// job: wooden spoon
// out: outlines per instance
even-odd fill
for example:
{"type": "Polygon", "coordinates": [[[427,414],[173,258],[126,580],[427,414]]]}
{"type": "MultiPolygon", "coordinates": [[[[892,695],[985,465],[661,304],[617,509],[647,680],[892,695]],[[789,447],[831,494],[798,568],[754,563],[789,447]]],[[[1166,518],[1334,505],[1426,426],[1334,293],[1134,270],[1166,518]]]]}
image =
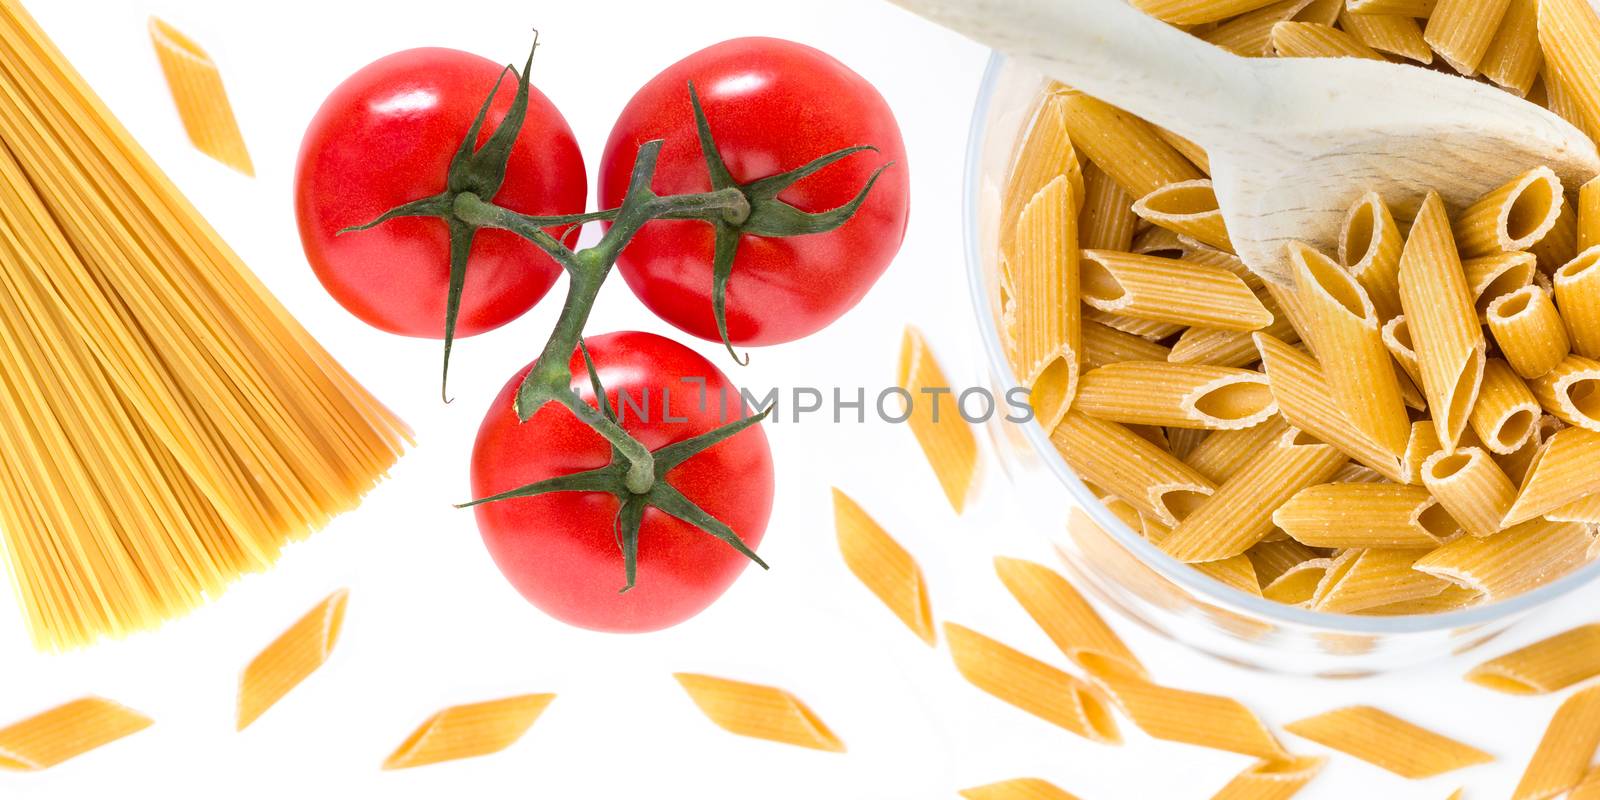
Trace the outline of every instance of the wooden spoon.
{"type": "Polygon", "coordinates": [[[1365,192],[1376,191],[1402,216],[1412,216],[1428,189],[1438,190],[1454,211],[1532,167],[1550,165],[1571,188],[1600,173],[1600,156],[1588,137],[1553,113],[1488,85],[1416,67],[1352,58],[1245,58],[1225,51],[1148,16],[1118,0],[890,0],[904,8],[1022,60],[1051,77],[1191,139],[1208,151],[1217,196],[1236,252],[1253,271],[1271,280],[1288,283],[1286,244],[1295,239],[1332,253],[1349,207],[1365,192]]]}

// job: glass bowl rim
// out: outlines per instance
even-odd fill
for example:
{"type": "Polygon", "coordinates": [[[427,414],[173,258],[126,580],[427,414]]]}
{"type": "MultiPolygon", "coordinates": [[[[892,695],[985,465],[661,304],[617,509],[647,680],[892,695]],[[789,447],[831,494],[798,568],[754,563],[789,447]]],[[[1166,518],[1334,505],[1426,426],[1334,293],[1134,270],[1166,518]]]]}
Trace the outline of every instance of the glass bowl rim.
{"type": "MultiPolygon", "coordinates": [[[[1166,579],[1220,607],[1294,627],[1353,634],[1380,635],[1435,632],[1479,626],[1532,611],[1574,591],[1600,577],[1600,561],[1593,562],[1547,584],[1515,596],[1466,609],[1433,614],[1386,616],[1344,615],[1313,611],[1268,600],[1234,589],[1205,576],[1156,547],[1117,518],[1084,485],[1052,445],[1046,432],[1034,419],[1022,424],[1025,437],[1038,456],[1090,517],[1118,543],[1166,579]]],[[[1020,386],[1001,345],[997,325],[991,313],[978,232],[982,151],[993,95],[1007,56],[993,51],[988,59],[978,92],[970,124],[963,171],[962,212],[963,243],[969,289],[988,367],[1007,390],[1020,386]]]]}

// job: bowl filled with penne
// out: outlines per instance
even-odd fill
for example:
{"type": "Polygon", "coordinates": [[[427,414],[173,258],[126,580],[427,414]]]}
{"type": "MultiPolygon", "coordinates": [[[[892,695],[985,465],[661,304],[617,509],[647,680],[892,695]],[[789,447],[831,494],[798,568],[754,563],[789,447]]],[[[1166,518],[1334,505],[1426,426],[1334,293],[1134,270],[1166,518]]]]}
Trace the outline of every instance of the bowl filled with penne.
{"type": "MultiPolygon", "coordinates": [[[[1348,205],[1336,247],[1285,242],[1287,276],[1265,278],[1245,266],[1232,246],[1204,148],[1115,106],[1118,98],[1090,96],[1058,83],[1023,62],[995,55],[984,78],[970,136],[965,204],[970,282],[991,380],[998,391],[1029,389],[1034,421],[989,423],[1018,510],[1045,531],[1078,582],[1137,621],[1213,655],[1267,669],[1331,675],[1370,674],[1469,649],[1600,575],[1600,182],[1583,183],[1536,164],[1470,203],[1448,203],[1433,191],[1397,198],[1370,191],[1348,205]]],[[[1553,37],[1523,14],[1538,3],[1515,3],[1487,28],[1478,45],[1430,35],[1429,8],[1372,13],[1369,3],[1297,1],[1262,4],[1186,29],[1243,56],[1364,57],[1438,67],[1543,105],[1591,137],[1600,129],[1600,71],[1572,80],[1552,64],[1600,62],[1600,22],[1586,4],[1554,3],[1582,17],[1553,37]]]]}

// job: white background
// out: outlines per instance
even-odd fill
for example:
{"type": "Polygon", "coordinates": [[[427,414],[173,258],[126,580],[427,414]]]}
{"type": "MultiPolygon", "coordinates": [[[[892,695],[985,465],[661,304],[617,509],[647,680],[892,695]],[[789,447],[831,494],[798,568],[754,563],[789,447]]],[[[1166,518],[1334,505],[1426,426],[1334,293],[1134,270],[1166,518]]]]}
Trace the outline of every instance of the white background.
{"type": "MultiPolygon", "coordinates": [[[[963,622],[1055,664],[1064,662],[997,584],[988,559],[996,551],[1047,560],[1041,537],[1006,520],[1004,489],[993,469],[978,507],[956,518],[904,426],[809,423],[769,426],[781,485],[763,553],[774,570],[747,573],[711,611],[667,633],[621,637],[568,629],[529,606],[502,580],[480,544],[471,515],[449,506],[467,497],[467,453],[486,402],[543,341],[555,314],[556,295],[505,329],[457,345],[451,407],[437,403],[437,342],[395,338],[365,327],[323,294],[300,253],[290,205],[292,167],[303,127],[330,88],[355,69],[395,49],[442,44],[519,62],[532,25],[544,32],[534,79],[572,122],[594,173],[612,119],[634,90],[658,69],[705,45],[743,34],[782,35],[826,49],[875,83],[896,110],[907,140],[914,190],[911,232],[896,264],[861,306],[828,330],[799,344],[757,351],[752,366],[739,370],[711,343],[691,342],[749,387],[808,385],[881,388],[893,381],[902,326],[921,325],[957,386],[976,379],[979,361],[964,284],[958,211],[963,145],[985,51],[877,1],[847,0],[724,3],[359,0],[221,4],[210,0],[32,0],[32,11],[133,132],[285,302],[354,373],[416,428],[420,444],[365,505],[198,613],[155,632],[57,657],[33,653],[9,597],[0,601],[0,724],[90,692],[114,698],[156,718],[153,728],[42,774],[0,774],[0,797],[316,797],[333,796],[530,798],[954,798],[956,789],[1023,775],[1040,775],[1085,798],[1206,798],[1251,759],[1150,740],[1124,723],[1125,747],[1095,746],[983,695],[960,680],[943,649],[929,650],[847,573],[834,544],[829,488],[837,484],[861,501],[923,564],[938,618],[963,622]],[[261,177],[245,180],[188,147],[144,32],[152,11],[191,35],[219,60],[261,177]],[[799,694],[849,745],[846,756],[728,736],[701,716],[670,676],[681,669],[776,684],[799,694]],[[525,692],[560,695],[522,742],[493,757],[398,772],[379,771],[381,760],[422,719],[443,706],[525,692]],[[232,725],[237,671],[286,625],[337,587],[352,588],[344,637],[326,666],[240,735],[232,725]]],[[[1495,753],[1496,764],[1416,783],[1339,755],[1302,798],[1441,798],[1465,783],[1469,798],[1506,797],[1558,700],[1504,697],[1462,683],[1463,660],[1375,680],[1334,683],[1258,676],[1200,657],[1118,620],[1112,620],[1164,683],[1237,695],[1276,725],[1350,702],[1372,702],[1495,753]]],[[[667,333],[616,280],[603,295],[590,331],[637,328],[667,333]]],[[[1570,598],[1487,653],[1592,619],[1598,588],[1570,598]]],[[[1323,748],[1286,736],[1290,748],[1311,754],[1323,748]]]]}

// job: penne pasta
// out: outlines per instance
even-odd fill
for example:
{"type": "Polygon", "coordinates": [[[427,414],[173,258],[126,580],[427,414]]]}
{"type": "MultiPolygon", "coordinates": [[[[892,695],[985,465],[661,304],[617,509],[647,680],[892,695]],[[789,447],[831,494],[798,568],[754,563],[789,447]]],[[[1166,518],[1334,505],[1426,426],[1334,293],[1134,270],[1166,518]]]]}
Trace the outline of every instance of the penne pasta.
{"type": "MultiPolygon", "coordinates": [[[[1168,352],[1167,359],[1175,363],[1198,364],[1227,367],[1245,367],[1259,360],[1252,333],[1205,327],[1191,327],[1183,331],[1168,352]]],[[[1257,298],[1273,317],[1273,321],[1259,331],[1287,342],[1297,342],[1300,336],[1279,304],[1274,293],[1264,287],[1256,291],[1257,298]]]]}
{"type": "Polygon", "coordinates": [[[1131,208],[1134,198],[1101,169],[1091,162],[1083,170],[1085,189],[1084,200],[1079,222],[1080,248],[1126,251],[1131,248],[1139,220],[1131,208]]]}
{"type": "Polygon", "coordinates": [[[1467,673],[1466,680],[1483,687],[1507,694],[1522,695],[1546,694],[1559,691],[1600,674],[1600,624],[1588,624],[1544,639],[1481,664],[1467,673]]]}
{"type": "Polygon", "coordinates": [[[1085,303],[1103,311],[1184,326],[1196,325],[1245,331],[1258,329],[1272,322],[1272,317],[1241,279],[1228,270],[1194,262],[1096,250],[1084,250],[1080,264],[1082,288],[1085,303]]]}
{"type": "Polygon", "coordinates": [[[1549,372],[1528,382],[1528,386],[1544,410],[1567,424],[1593,431],[1600,431],[1600,362],[1574,354],[1568,356],[1549,372]]]}
{"type": "Polygon", "coordinates": [[[1082,379],[1075,408],[1088,416],[1125,424],[1225,430],[1245,428],[1259,424],[1277,413],[1277,407],[1264,376],[1254,371],[1232,368],[1168,363],[1164,361],[1131,361],[1101,367],[1087,372],[1082,379]]]}
{"type": "Polygon", "coordinates": [[[833,494],[836,536],[846,567],[908,628],[931,647],[936,644],[936,636],[926,581],[914,558],[851,498],[835,487],[833,494]]]}
{"type": "Polygon", "coordinates": [[[1326,763],[1326,757],[1315,757],[1292,756],[1284,759],[1263,759],[1252,764],[1232,779],[1210,800],[1289,800],[1316,777],[1326,763]]]}
{"type": "Polygon", "coordinates": [[[1476,74],[1506,11],[1510,0],[1438,0],[1425,29],[1425,40],[1452,68],[1462,75],[1471,76],[1476,74]]]}
{"type": "Polygon", "coordinates": [[[1320,366],[1314,359],[1277,339],[1257,333],[1256,344],[1263,357],[1263,367],[1281,414],[1287,422],[1319,440],[1335,447],[1351,458],[1373,469],[1395,482],[1405,482],[1396,458],[1350,423],[1334,399],[1320,366]]]}
{"type": "Polygon", "coordinates": [[[1154,126],[1120,109],[1081,93],[1069,92],[1062,95],[1071,140],[1078,149],[1133,197],[1142,197],[1164,185],[1203,178],[1203,174],[1156,133],[1154,126]]]}
{"type": "Polygon", "coordinates": [[[1551,168],[1541,166],[1524,173],[1481,198],[1461,213],[1455,227],[1460,256],[1467,259],[1526,250],[1543,239],[1555,227],[1564,203],[1562,184],[1551,168]]]}
{"type": "Polygon", "coordinates": [[[953,508],[960,514],[975,482],[978,464],[976,439],[969,424],[960,416],[954,396],[947,391],[940,393],[922,392],[924,388],[949,390],[950,384],[919,331],[908,325],[903,337],[899,369],[899,384],[913,399],[909,410],[909,425],[953,508]]]}
{"type": "MultiPolygon", "coordinates": [[[[1355,14],[1341,7],[1338,18],[1339,26],[1370,48],[1376,51],[1393,55],[1423,64],[1432,64],[1433,52],[1423,37],[1421,26],[1412,17],[1401,15],[1355,14]]],[[[1496,63],[1494,44],[1485,62],[1496,63]]],[[[1538,52],[1536,37],[1532,43],[1536,56],[1538,52]]],[[[1535,62],[1535,78],[1537,73],[1537,62],[1535,62]]]]}
{"type": "Polygon", "coordinates": [[[1513,800],[1542,800],[1563,794],[1583,782],[1600,741],[1600,686],[1592,686],[1568,696],[1555,713],[1512,795],[1513,800]]]}
{"type": "Polygon", "coordinates": [[[1547,520],[1558,522],[1577,522],[1592,525],[1600,525],[1600,494],[1587,496],[1542,515],[1547,520]]]}
{"type": "Polygon", "coordinates": [[[945,623],[945,636],[958,671],[974,686],[1007,703],[1077,735],[1102,744],[1121,744],[1121,738],[1114,719],[1097,689],[1081,680],[958,624],[945,623]]]}
{"type": "Polygon", "coordinates": [[[1360,431],[1397,458],[1404,450],[1410,433],[1410,422],[1397,380],[1395,364],[1383,342],[1378,313],[1359,283],[1336,263],[1302,243],[1289,244],[1290,266],[1300,304],[1309,313],[1312,349],[1320,355],[1323,372],[1335,402],[1344,410],[1345,417],[1360,431]]]}
{"type": "Polygon", "coordinates": [[[1143,677],[1147,675],[1145,667],[1075,588],[1057,573],[1036,563],[998,556],[995,560],[996,571],[1004,586],[1062,652],[1074,663],[1092,675],[1125,674],[1143,677]]]}
{"type": "Polygon", "coordinates": [[[1170,428],[1166,431],[1169,444],[1169,451],[1181,460],[1188,456],[1212,432],[1204,429],[1186,428],[1170,428]]]}
{"type": "MultiPolygon", "coordinates": [[[[1530,252],[1536,256],[1541,272],[1535,276],[1535,281],[1548,281],[1548,275],[1577,256],[1577,229],[1576,214],[1571,204],[1563,203],[1556,224],[1546,236],[1530,247],[1530,252]]],[[[1544,283],[1545,288],[1554,289],[1550,284],[1544,283]]]]}
{"type": "MultiPolygon", "coordinates": [[[[1545,37],[1541,36],[1541,48],[1545,55],[1545,63],[1541,71],[1541,83],[1536,85],[1536,89],[1544,88],[1547,108],[1551,111],[1582,131],[1593,140],[1600,132],[1600,124],[1588,114],[1568,81],[1551,59],[1548,48],[1545,44],[1545,37]]],[[[1541,8],[1541,17],[1546,12],[1541,8]]]]}
{"type": "Polygon", "coordinates": [[[1353,14],[1392,14],[1425,19],[1432,14],[1437,0],[1347,0],[1347,6],[1353,14]]]}
{"type": "Polygon", "coordinates": [[[1365,291],[1382,321],[1386,322],[1401,313],[1399,293],[1399,265],[1404,243],[1404,238],[1389,209],[1379,195],[1368,192],[1348,211],[1339,240],[1339,259],[1365,291]]]}
{"type": "Polygon", "coordinates": [[[1484,318],[1491,303],[1503,295],[1532,284],[1537,273],[1538,260],[1532,253],[1514,252],[1469,259],[1461,264],[1474,304],[1480,318],[1484,318]]]}
{"type": "Polygon", "coordinates": [[[1570,353],[1570,340],[1564,323],[1551,300],[1550,294],[1538,286],[1526,286],[1491,301],[1486,314],[1488,327],[1506,360],[1517,374],[1526,379],[1539,378],[1556,368],[1570,353]]]}
{"type": "Polygon", "coordinates": [[[1291,429],[1269,447],[1259,452],[1177,525],[1159,546],[1173,557],[1189,563],[1215,561],[1243,554],[1273,530],[1273,511],[1303,488],[1325,482],[1347,461],[1347,456],[1330,445],[1304,442],[1301,432],[1291,429]]]}
{"type": "Polygon", "coordinates": [[[961,790],[957,793],[965,800],[1077,800],[1077,798],[1043,779],[1033,778],[1019,778],[961,790]]]}
{"type": "Polygon", "coordinates": [[[1437,452],[1424,462],[1421,472],[1422,482],[1452,519],[1471,535],[1482,538],[1499,533],[1504,528],[1502,521],[1514,502],[1517,490],[1495,461],[1479,448],[1467,447],[1453,453],[1437,452]]]}
{"type": "Polygon", "coordinates": [[[1479,590],[1452,584],[1442,592],[1426,597],[1364,609],[1361,614],[1371,616],[1406,616],[1445,613],[1470,607],[1478,603],[1483,595],[1479,590]]]}
{"type": "Polygon", "coordinates": [[[1600,461],[1600,433],[1578,428],[1568,428],[1555,433],[1534,457],[1513,504],[1506,513],[1502,524],[1513,525],[1530,520],[1584,498],[1600,493],[1600,470],[1595,467],[1600,461]]]}
{"type": "Polygon", "coordinates": [[[1135,335],[1126,333],[1096,322],[1084,321],[1082,325],[1082,369],[1090,370],[1111,364],[1129,361],[1158,361],[1167,360],[1171,352],[1169,348],[1135,335]]]}
{"type": "Polygon", "coordinates": [[[1292,722],[1283,727],[1291,733],[1347,754],[1400,776],[1411,779],[1427,778],[1466,767],[1493,761],[1493,756],[1463,743],[1433,732],[1371,706],[1350,706],[1292,722]]]}
{"type": "Polygon", "coordinates": [[[787,691],[773,687],[690,673],[675,673],[674,677],[705,716],[718,727],[734,734],[817,750],[844,753],[846,745],[806,704],[787,691]]]}
{"type": "Polygon", "coordinates": [[[1012,264],[1013,284],[1016,288],[1016,308],[1011,333],[1013,358],[1019,377],[1030,390],[1029,397],[1036,418],[1045,430],[1051,430],[1072,403],[1078,387],[1082,336],[1077,237],[1077,211],[1065,177],[1056,177],[1024,206],[1018,219],[1012,264]]]}
{"type": "Polygon", "coordinates": [[[1158,135],[1204,173],[1209,175],[1210,171],[1209,157],[1206,151],[1196,143],[1164,128],[1154,126],[1158,135]]]}
{"type": "Polygon", "coordinates": [[[1135,236],[1132,246],[1126,250],[1136,254],[1175,259],[1181,259],[1191,254],[1191,249],[1176,232],[1163,227],[1153,225],[1140,221],[1144,228],[1135,236]]]}
{"type": "Polygon", "coordinates": [[[403,769],[447,761],[488,755],[505,750],[523,736],[555,698],[554,694],[532,694],[449,707],[432,715],[410,734],[384,762],[383,769],[403,769]]]}
{"type": "Polygon", "coordinates": [[[1526,97],[1536,81],[1544,59],[1539,43],[1537,21],[1539,0],[1511,0],[1480,65],[1484,77],[1520,96],[1526,97]]]}
{"type": "Polygon", "coordinates": [[[1281,417],[1274,417],[1261,424],[1247,429],[1215,432],[1183,458],[1184,462],[1213,483],[1222,483],[1242,468],[1258,453],[1273,446],[1289,428],[1281,417]]]}
{"type": "Polygon", "coordinates": [[[1136,317],[1108,312],[1087,305],[1082,308],[1082,320],[1100,324],[1122,332],[1141,337],[1153,342],[1159,342],[1180,333],[1186,326],[1180,324],[1136,317]]]}
{"type": "Polygon", "coordinates": [[[1557,270],[1553,278],[1555,302],[1563,319],[1573,351],[1588,358],[1600,358],[1600,245],[1586,250],[1557,270]]]}
{"type": "Polygon", "coordinates": [[[1422,420],[1412,423],[1411,437],[1401,458],[1401,469],[1403,480],[1397,482],[1409,485],[1422,485],[1422,467],[1428,459],[1443,448],[1438,439],[1437,430],[1429,420],[1422,420]]]}
{"type": "Polygon", "coordinates": [[[1539,401],[1525,383],[1506,362],[1500,359],[1489,359],[1486,363],[1483,381],[1478,400],[1469,417],[1471,428],[1489,451],[1499,454],[1514,453],[1533,437],[1538,420],[1542,415],[1539,401]]]}
{"type": "Polygon", "coordinates": [[[1308,5],[1294,16],[1294,21],[1311,23],[1332,26],[1336,24],[1339,11],[1343,5],[1343,0],[1313,0],[1308,5]]]}
{"type": "Polygon", "coordinates": [[[1051,434],[1051,440],[1066,462],[1085,480],[1126,501],[1139,511],[1169,525],[1176,524],[1215,491],[1215,485],[1195,470],[1165,451],[1118,424],[1094,419],[1073,409],[1051,434]]]}
{"type": "Polygon", "coordinates": [[[1567,796],[1566,800],[1600,800],[1600,768],[1590,770],[1580,783],[1571,790],[1567,796]]]}
{"type": "Polygon", "coordinates": [[[1262,592],[1263,597],[1285,605],[1307,606],[1311,603],[1327,572],[1333,568],[1334,560],[1330,558],[1313,558],[1295,565],[1264,586],[1262,592]]]}
{"type": "Polygon", "coordinates": [[[1024,210],[1040,193],[1057,180],[1063,180],[1073,213],[1084,204],[1086,189],[1083,169],[1068,130],[1068,102],[1061,93],[1047,91],[1042,98],[1026,133],[1023,137],[1008,178],[1001,212],[1002,226],[1001,250],[1010,257],[1014,254],[1013,246],[1024,210]]]}
{"type": "Polygon", "coordinates": [[[1200,179],[1165,185],[1140,198],[1132,207],[1133,212],[1139,217],[1157,226],[1194,239],[1202,243],[1231,253],[1233,249],[1210,179],[1200,179]]]}
{"type": "Polygon", "coordinates": [[[1600,177],[1584,183],[1580,190],[1578,196],[1577,223],[1577,248],[1580,252],[1600,244],[1600,177]]]}
{"type": "Polygon", "coordinates": [[[1195,25],[1218,21],[1251,11],[1269,4],[1274,0],[1132,0],[1132,5],[1149,15],[1175,25],[1195,25]]]}
{"type": "Polygon", "coordinates": [[[1270,40],[1274,53],[1280,57],[1349,57],[1384,60],[1383,56],[1355,36],[1326,24],[1312,22],[1284,21],[1275,24],[1271,31],[1270,40]]]}
{"type": "Polygon", "coordinates": [[[1421,382],[1421,369],[1411,336],[1409,324],[1402,313],[1390,319],[1385,325],[1382,332],[1382,338],[1386,348],[1397,364],[1415,384],[1421,382]]]}
{"type": "Polygon", "coordinates": [[[242,730],[325,663],[339,639],[348,599],[348,590],[341,589],[330,595],[304,615],[264,649],[246,666],[240,676],[236,714],[237,729],[242,730]]]}
{"type": "Polygon", "coordinates": [[[1355,483],[1378,484],[1388,483],[1387,479],[1370,468],[1352,462],[1346,464],[1339,469],[1329,481],[1333,483],[1355,483]]]}
{"type": "Polygon", "coordinates": [[[1219,25],[1211,31],[1201,34],[1201,38],[1213,44],[1243,56],[1254,57],[1272,55],[1271,32],[1276,23],[1293,19],[1297,14],[1311,4],[1312,0],[1285,0],[1242,14],[1219,25]]]}
{"type": "Polygon", "coordinates": [[[1273,513],[1273,523],[1299,543],[1312,547],[1335,548],[1433,548],[1460,529],[1458,523],[1435,500],[1425,488],[1395,484],[1329,483],[1311,486],[1298,492],[1273,513]]]}
{"type": "Polygon", "coordinates": [[[1590,537],[1585,525],[1534,520],[1510,528],[1489,538],[1460,537],[1419,559],[1414,568],[1483,592],[1487,600],[1497,600],[1518,594],[1561,577],[1586,561],[1590,537]]]}
{"type": "Polygon", "coordinates": [[[1431,191],[1422,205],[1403,252],[1400,271],[1402,305],[1416,349],[1423,387],[1445,451],[1456,448],[1478,394],[1484,365],[1486,345],[1457,254],[1441,198],[1431,191]]]}
{"type": "Polygon", "coordinates": [[[201,152],[248,176],[254,176],[254,168],[216,64],[209,54],[195,42],[160,19],[152,17],[149,21],[149,33],[168,86],[189,139],[201,152]]]}
{"type": "Polygon", "coordinates": [[[1260,584],[1264,586],[1271,583],[1297,565],[1318,557],[1318,552],[1290,538],[1274,540],[1265,540],[1251,548],[1246,554],[1252,564],[1260,584]]]}
{"type": "Polygon", "coordinates": [[[1266,725],[1253,713],[1237,701],[1230,698],[1159,686],[1135,676],[1096,676],[1096,681],[1111,698],[1115,705],[1140,729],[1154,738],[1271,759],[1288,758],[1287,754],[1266,725]]]}
{"type": "Polygon", "coordinates": [[[43,770],[142,730],[152,724],[152,720],[138,712],[103,698],[85,697],[55,707],[0,729],[0,770],[25,771],[43,770]]]}
{"type": "Polygon", "coordinates": [[[1584,0],[1539,0],[1537,29],[1539,40],[1546,64],[1545,82],[1551,90],[1551,108],[1556,110],[1556,85],[1572,108],[1567,112],[1579,118],[1579,126],[1593,137],[1596,121],[1600,121],[1600,48],[1600,20],[1592,6],[1584,0]]]}
{"type": "Polygon", "coordinates": [[[1414,550],[1379,549],[1346,549],[1329,567],[1313,596],[1310,608],[1320,612],[1350,614],[1430,598],[1443,592],[1452,585],[1442,578],[1416,571],[1413,567],[1424,551],[1414,550]]]}

